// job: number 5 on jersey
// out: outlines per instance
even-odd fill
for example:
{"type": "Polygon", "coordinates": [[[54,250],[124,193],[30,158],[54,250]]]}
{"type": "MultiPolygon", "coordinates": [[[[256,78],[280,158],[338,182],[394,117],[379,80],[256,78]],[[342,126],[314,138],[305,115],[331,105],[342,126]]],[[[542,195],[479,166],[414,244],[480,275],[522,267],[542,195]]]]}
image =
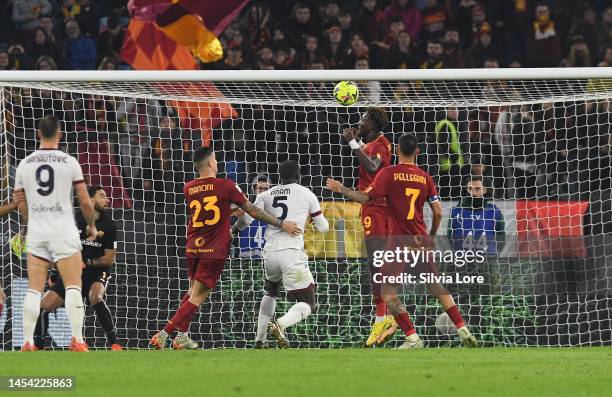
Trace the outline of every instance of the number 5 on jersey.
{"type": "Polygon", "coordinates": [[[189,207],[194,210],[192,218],[192,227],[202,227],[205,225],[209,226],[214,225],[219,222],[220,218],[220,209],[216,204],[218,200],[216,196],[208,196],[203,198],[201,203],[197,200],[193,200],[189,203],[189,207]],[[204,204],[204,211],[209,212],[213,212],[213,215],[211,219],[200,220],[200,216],[202,209],[202,203],[204,204]]]}

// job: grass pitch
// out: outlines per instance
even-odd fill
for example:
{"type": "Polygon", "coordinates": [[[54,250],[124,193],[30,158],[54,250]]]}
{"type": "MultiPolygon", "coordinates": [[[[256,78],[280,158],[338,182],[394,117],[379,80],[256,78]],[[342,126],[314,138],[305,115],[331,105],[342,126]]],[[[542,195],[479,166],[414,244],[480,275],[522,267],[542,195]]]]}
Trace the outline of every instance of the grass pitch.
{"type": "MultiPolygon", "coordinates": [[[[551,348],[431,349],[401,351],[388,349],[294,350],[125,351],[121,352],[97,351],[86,354],[66,352],[38,352],[34,353],[0,352],[0,375],[76,376],[76,391],[62,393],[77,396],[192,396],[306,396],[313,397],[408,396],[412,393],[435,396],[539,396],[590,396],[609,396],[612,389],[612,347],[595,348],[551,348]]],[[[20,392],[19,395],[40,395],[41,392],[20,392]]],[[[44,395],[61,393],[42,392],[44,395]]]]}

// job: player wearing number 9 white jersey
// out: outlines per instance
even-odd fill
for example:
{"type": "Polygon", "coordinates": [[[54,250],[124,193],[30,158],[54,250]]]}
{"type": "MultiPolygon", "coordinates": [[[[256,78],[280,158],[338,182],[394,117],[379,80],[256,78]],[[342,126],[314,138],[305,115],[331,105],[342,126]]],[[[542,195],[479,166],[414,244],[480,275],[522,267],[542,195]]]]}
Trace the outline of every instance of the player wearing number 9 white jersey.
{"type": "Polygon", "coordinates": [[[56,264],[65,285],[65,307],[72,331],[70,351],[89,351],[82,337],[84,309],[81,293],[81,242],[75,221],[72,201],[74,189],[87,225],[89,239],[94,239],[97,235],[93,207],[84,182],[81,168],[76,159],[58,149],[61,136],[59,120],[51,116],[47,116],[40,120],[38,135],[40,140],[40,148],[21,161],[17,168],[14,190],[21,214],[27,219],[27,236],[28,256],[27,261],[29,288],[23,303],[23,321],[24,343],[21,351],[35,351],[33,340],[34,330],[40,310],[40,301],[48,270],[51,265],[56,264]]]}
{"type": "MultiPolygon", "coordinates": [[[[299,322],[315,311],[316,303],[313,277],[308,267],[308,258],[304,250],[304,235],[291,236],[277,227],[269,225],[266,232],[263,252],[265,276],[264,285],[265,293],[260,306],[255,347],[263,347],[266,341],[266,332],[268,328],[276,338],[279,347],[288,347],[288,342],[285,335],[285,329],[299,322]],[[297,301],[286,314],[277,320],[272,320],[281,281],[289,298],[297,301]]],[[[311,218],[317,231],[324,233],[328,231],[330,225],[322,213],[318,199],[309,189],[298,184],[299,178],[299,166],[295,161],[289,160],[279,164],[281,184],[259,194],[256,199],[254,205],[285,220],[294,222],[303,229],[308,219],[311,218]]],[[[251,222],[243,217],[235,226],[238,230],[251,222]]]]}

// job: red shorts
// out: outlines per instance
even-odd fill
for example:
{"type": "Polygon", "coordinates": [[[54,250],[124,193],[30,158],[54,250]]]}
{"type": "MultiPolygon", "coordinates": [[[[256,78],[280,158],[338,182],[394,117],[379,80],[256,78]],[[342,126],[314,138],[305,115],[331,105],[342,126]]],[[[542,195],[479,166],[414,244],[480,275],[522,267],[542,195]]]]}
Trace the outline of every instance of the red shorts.
{"type": "Polygon", "coordinates": [[[202,283],[207,287],[211,289],[215,287],[218,280],[219,280],[225,265],[225,259],[192,258],[187,258],[188,275],[190,279],[196,280],[202,283]]]}
{"type": "Polygon", "coordinates": [[[389,222],[388,207],[369,205],[366,204],[361,207],[361,220],[364,230],[364,237],[367,238],[387,236],[389,233],[389,222]]]}

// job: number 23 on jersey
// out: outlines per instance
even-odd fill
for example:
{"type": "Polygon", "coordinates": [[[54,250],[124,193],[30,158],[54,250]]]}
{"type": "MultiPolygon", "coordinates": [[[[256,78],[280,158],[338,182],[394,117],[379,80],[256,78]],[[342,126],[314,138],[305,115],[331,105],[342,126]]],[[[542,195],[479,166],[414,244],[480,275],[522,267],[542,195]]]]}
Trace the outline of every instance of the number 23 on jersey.
{"type": "Polygon", "coordinates": [[[220,210],[217,204],[218,199],[217,196],[207,196],[202,199],[202,201],[197,200],[193,200],[189,203],[189,207],[193,210],[192,221],[192,227],[202,227],[206,225],[210,226],[214,225],[218,223],[220,219],[220,210]],[[212,217],[202,214],[202,209],[207,214],[212,212],[212,217]],[[202,218],[199,216],[202,215],[202,218]]]}

